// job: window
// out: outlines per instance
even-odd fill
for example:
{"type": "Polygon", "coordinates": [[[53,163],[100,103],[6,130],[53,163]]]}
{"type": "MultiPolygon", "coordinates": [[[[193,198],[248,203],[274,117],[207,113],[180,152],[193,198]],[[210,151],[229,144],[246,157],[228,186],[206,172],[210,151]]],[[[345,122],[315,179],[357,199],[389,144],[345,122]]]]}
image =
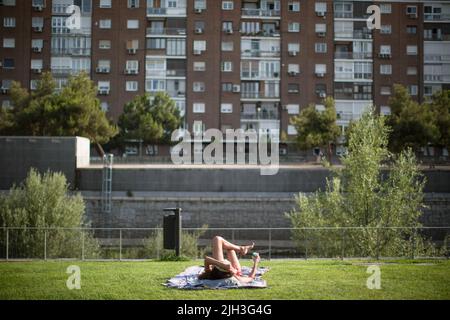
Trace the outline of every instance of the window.
{"type": "Polygon", "coordinates": [[[6,48],[15,48],[15,38],[4,38],[3,41],[3,47],[6,48]]]}
{"type": "Polygon", "coordinates": [[[32,39],[32,48],[43,48],[43,40],[41,39],[32,39]]]}
{"type": "Polygon", "coordinates": [[[193,82],[193,91],[196,92],[205,92],[205,83],[203,82],[193,82]]]}
{"type": "Polygon", "coordinates": [[[299,84],[289,83],[288,86],[288,93],[292,93],[295,94],[299,93],[300,89],[299,91],[299,84]]]}
{"type": "Polygon", "coordinates": [[[293,52],[297,53],[300,52],[300,44],[298,43],[289,43],[288,46],[288,50],[289,52],[293,52]]]}
{"type": "Polygon", "coordinates": [[[288,66],[288,70],[289,74],[299,74],[300,72],[300,66],[297,64],[289,64],[288,66]]]}
{"type": "Polygon", "coordinates": [[[166,81],[164,80],[156,79],[146,80],[146,91],[149,92],[161,92],[166,90],[166,81]]]}
{"type": "Polygon", "coordinates": [[[146,45],[147,47],[145,48],[152,50],[158,50],[165,49],[166,47],[166,40],[162,38],[150,38],[152,39],[147,39],[146,45]]]}
{"type": "Polygon", "coordinates": [[[193,106],[193,113],[205,113],[205,104],[203,103],[194,103],[193,106]]]}
{"type": "Polygon", "coordinates": [[[112,23],[110,19],[104,19],[100,20],[99,24],[99,28],[102,29],[111,29],[112,23]]]}
{"type": "Polygon", "coordinates": [[[166,51],[167,55],[174,56],[185,56],[186,54],[186,43],[185,39],[168,39],[167,42],[167,46],[166,51]]]}
{"type": "Polygon", "coordinates": [[[316,2],[315,5],[315,12],[317,13],[321,13],[325,14],[327,11],[327,4],[324,2],[316,2]]]}
{"type": "Polygon", "coordinates": [[[326,33],[327,27],[326,29],[326,24],[316,24],[315,27],[315,32],[318,33],[326,33]]]}
{"type": "Polygon", "coordinates": [[[327,66],[324,64],[316,64],[315,67],[315,73],[318,74],[326,74],[327,72],[327,66]]]}
{"type": "Polygon", "coordinates": [[[407,75],[417,75],[417,67],[408,67],[407,70],[407,75]]]}
{"type": "Polygon", "coordinates": [[[103,112],[108,112],[109,110],[109,106],[108,102],[103,101],[102,103],[101,101],[101,108],[103,112]]]}
{"type": "Polygon", "coordinates": [[[3,100],[2,103],[2,108],[5,109],[11,108],[12,105],[10,100],[3,100]]]}
{"type": "Polygon", "coordinates": [[[298,133],[296,127],[292,125],[288,125],[288,127],[287,134],[293,136],[293,135],[297,135],[298,133]]]}
{"type": "Polygon", "coordinates": [[[300,2],[296,1],[295,2],[291,1],[293,2],[289,2],[288,7],[289,11],[292,12],[300,12],[300,2]]]}
{"type": "Polygon", "coordinates": [[[384,116],[389,116],[391,113],[391,108],[388,106],[381,106],[380,109],[380,114],[384,116]]]}
{"type": "Polygon", "coordinates": [[[383,34],[391,34],[392,32],[392,26],[390,25],[382,25],[381,28],[380,33],[383,34]]]}
{"type": "Polygon", "coordinates": [[[13,17],[5,17],[3,20],[3,26],[6,28],[14,28],[16,25],[16,19],[13,17]]]}
{"type": "Polygon", "coordinates": [[[139,48],[139,40],[128,40],[126,45],[126,49],[129,50],[133,50],[131,49],[138,50],[139,48]]]}
{"type": "Polygon", "coordinates": [[[221,113],[233,113],[233,104],[227,103],[222,103],[221,106],[221,113]]]}
{"type": "Polygon", "coordinates": [[[224,51],[230,52],[234,50],[234,43],[232,42],[224,42],[223,40],[222,45],[221,47],[223,52],[224,51]]]}
{"type": "Polygon", "coordinates": [[[391,53],[391,46],[389,45],[381,45],[380,48],[380,52],[381,54],[385,54],[390,55],[391,53]]]}
{"type": "Polygon", "coordinates": [[[194,66],[193,67],[194,71],[198,71],[201,72],[206,70],[206,63],[204,62],[194,62],[194,66]]]}
{"type": "Polygon", "coordinates": [[[407,55],[417,55],[417,50],[418,50],[416,45],[408,45],[407,48],[407,55]]]}
{"type": "Polygon", "coordinates": [[[99,60],[98,63],[98,68],[101,69],[108,69],[109,71],[111,63],[110,60],[99,60]]]}
{"type": "Polygon", "coordinates": [[[139,0],[128,0],[128,8],[139,8],[139,0]]]}
{"type": "Polygon", "coordinates": [[[410,34],[417,34],[417,26],[407,26],[407,33],[410,34]]]}
{"type": "Polygon", "coordinates": [[[206,0],[195,0],[194,5],[194,9],[198,9],[205,10],[206,8],[206,0]]]}
{"type": "Polygon", "coordinates": [[[387,75],[391,75],[392,73],[392,65],[380,65],[380,74],[387,75]]]}
{"type": "Polygon", "coordinates": [[[99,81],[98,84],[98,89],[101,90],[108,90],[109,92],[110,88],[110,81],[99,81]]]}
{"type": "Polygon", "coordinates": [[[194,51],[202,51],[200,52],[206,51],[206,41],[203,40],[199,41],[201,40],[196,40],[195,42],[194,40],[193,47],[194,51]]]}
{"type": "Polygon", "coordinates": [[[3,61],[3,68],[7,69],[11,69],[15,68],[15,60],[11,58],[5,58],[3,61]]]}
{"type": "Polygon", "coordinates": [[[287,111],[289,115],[298,115],[300,112],[300,106],[297,104],[290,104],[286,106],[287,110],[287,111]]]}
{"type": "Polygon", "coordinates": [[[233,83],[222,83],[222,91],[225,92],[232,92],[233,90],[233,83]]]}
{"type": "Polygon", "coordinates": [[[203,125],[202,121],[194,121],[193,126],[193,133],[196,135],[201,135],[203,132],[205,128],[204,123],[203,125]]]}
{"type": "Polygon", "coordinates": [[[43,17],[32,17],[32,27],[34,28],[38,28],[38,27],[42,28],[44,24],[44,22],[43,17]]]}
{"type": "Polygon", "coordinates": [[[222,72],[232,72],[233,70],[233,62],[227,61],[226,61],[222,63],[222,72]]]}
{"type": "Polygon", "coordinates": [[[327,44],[325,43],[315,43],[315,52],[318,53],[326,53],[327,51],[327,44]]]}
{"type": "Polygon", "coordinates": [[[232,1],[222,1],[222,10],[233,10],[234,8],[234,2],[232,1]]]}
{"type": "Polygon", "coordinates": [[[111,47],[111,41],[109,40],[100,40],[99,43],[99,49],[110,49],[111,47]]]}
{"type": "Polygon", "coordinates": [[[416,85],[410,85],[409,87],[408,85],[408,90],[410,95],[413,96],[417,96],[418,94],[418,86],[416,85]]]}
{"type": "Polygon", "coordinates": [[[222,31],[227,32],[232,32],[233,30],[233,23],[228,21],[226,21],[222,23],[222,31]]]}
{"type": "Polygon", "coordinates": [[[299,32],[300,30],[300,23],[296,22],[292,22],[290,23],[289,23],[288,27],[288,31],[291,32],[299,32]]]}
{"type": "Polygon", "coordinates": [[[127,60],[126,63],[126,70],[135,71],[136,73],[139,69],[139,61],[137,60],[127,60]]]}
{"type": "Polygon", "coordinates": [[[392,8],[391,4],[380,4],[381,13],[384,14],[388,14],[392,13],[392,8]]]}
{"type": "Polygon", "coordinates": [[[134,92],[138,91],[138,82],[136,81],[126,81],[126,91],[129,92],[134,92]]]}
{"type": "Polygon", "coordinates": [[[391,87],[389,86],[382,86],[380,90],[380,94],[383,95],[391,95],[391,87]]]}
{"type": "Polygon", "coordinates": [[[128,20],[127,23],[127,28],[130,29],[139,29],[139,20],[128,20]]]}
{"type": "Polygon", "coordinates": [[[43,66],[43,60],[36,60],[38,59],[34,60],[35,59],[31,60],[31,69],[34,70],[42,70],[43,66]]]}
{"type": "Polygon", "coordinates": [[[113,1],[110,0],[100,0],[100,2],[99,7],[102,8],[111,8],[112,6],[111,2],[113,1]]]}
{"type": "Polygon", "coordinates": [[[407,14],[410,15],[416,15],[417,13],[417,6],[407,6],[406,11],[407,14]]]}
{"type": "Polygon", "coordinates": [[[6,6],[15,6],[16,4],[16,0],[3,0],[3,5],[6,6]]]}

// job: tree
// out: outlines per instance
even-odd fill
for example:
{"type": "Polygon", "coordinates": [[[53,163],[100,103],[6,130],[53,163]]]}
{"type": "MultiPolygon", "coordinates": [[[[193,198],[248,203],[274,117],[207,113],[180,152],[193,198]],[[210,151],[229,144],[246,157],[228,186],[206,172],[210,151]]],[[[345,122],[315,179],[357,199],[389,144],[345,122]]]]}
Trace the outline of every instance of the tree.
{"type": "Polygon", "coordinates": [[[297,129],[297,143],[300,148],[304,150],[310,149],[316,147],[324,147],[327,151],[330,160],[332,156],[332,144],[335,143],[341,132],[336,123],[337,119],[334,100],[332,98],[328,98],[324,101],[325,111],[320,111],[316,110],[315,106],[311,105],[304,109],[299,116],[295,117],[291,120],[291,124],[297,129]]]}
{"type": "Polygon", "coordinates": [[[450,149],[450,90],[445,91],[440,91],[434,94],[430,102],[426,103],[425,106],[429,108],[433,114],[437,128],[439,133],[435,141],[435,145],[439,147],[444,148],[450,149]]]}
{"type": "Polygon", "coordinates": [[[299,228],[312,227],[360,227],[360,230],[332,230],[298,231],[294,233],[294,238],[302,247],[306,238],[311,253],[329,256],[341,256],[343,249],[348,256],[403,256],[409,254],[412,247],[419,251],[425,248],[423,239],[416,233],[415,228],[420,226],[419,218],[422,214],[424,179],[420,172],[412,150],[405,151],[393,157],[387,149],[389,129],[385,124],[385,117],[375,117],[373,109],[364,114],[360,120],[355,122],[350,133],[348,155],[343,158],[343,169],[336,170],[333,177],[327,180],[326,191],[320,191],[311,196],[300,194],[297,198],[297,209],[288,214],[294,227],[299,228]],[[388,177],[384,176],[382,164],[391,159],[388,177]],[[406,227],[406,229],[389,229],[396,227],[406,227]]]}
{"type": "MultiPolygon", "coordinates": [[[[74,228],[81,228],[90,226],[84,219],[85,208],[84,201],[80,195],[69,195],[68,186],[65,176],[59,173],[46,172],[42,175],[32,169],[21,186],[11,188],[8,194],[0,195],[0,227],[19,228],[9,230],[9,247],[15,258],[42,258],[44,251],[44,243],[47,242],[47,257],[66,258],[80,258],[82,242],[84,239],[84,248],[86,256],[94,257],[98,249],[98,244],[89,233],[70,229],[74,228]]],[[[0,245],[4,247],[5,237],[0,237],[0,245]]]]}
{"type": "Polygon", "coordinates": [[[404,149],[410,147],[415,151],[419,151],[421,147],[424,147],[433,142],[438,138],[439,132],[435,122],[435,118],[430,108],[425,105],[421,105],[412,99],[406,88],[400,85],[394,85],[394,95],[389,99],[389,105],[391,109],[391,114],[387,118],[387,125],[392,128],[389,143],[389,149],[394,152],[399,152],[404,149]]]}
{"type": "Polygon", "coordinates": [[[101,110],[100,103],[96,96],[96,88],[85,72],[69,78],[67,85],[60,92],[56,92],[56,83],[49,72],[43,74],[38,82],[36,90],[30,93],[15,81],[11,88],[11,96],[13,104],[13,109],[10,114],[13,124],[4,132],[10,135],[55,136],[82,136],[90,139],[102,153],[100,144],[108,142],[111,138],[117,134],[117,128],[106,118],[106,114],[101,110]]]}
{"type": "Polygon", "coordinates": [[[173,100],[165,93],[158,93],[153,96],[146,94],[137,96],[130,102],[125,105],[124,112],[120,117],[118,122],[120,130],[118,138],[122,144],[127,140],[138,140],[148,144],[170,143],[172,132],[180,127],[182,123],[180,113],[173,100]]]}

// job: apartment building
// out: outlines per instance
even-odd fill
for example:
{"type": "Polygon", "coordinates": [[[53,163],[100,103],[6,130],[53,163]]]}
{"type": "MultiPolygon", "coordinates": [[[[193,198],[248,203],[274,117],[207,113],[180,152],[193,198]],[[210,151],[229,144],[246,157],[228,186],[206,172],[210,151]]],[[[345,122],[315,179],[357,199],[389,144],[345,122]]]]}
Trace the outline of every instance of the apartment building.
{"type": "Polygon", "coordinates": [[[389,1],[327,0],[97,0],[0,0],[1,37],[0,62],[1,95],[0,102],[3,107],[10,107],[9,89],[13,79],[32,90],[36,87],[36,80],[43,71],[50,70],[61,88],[69,76],[85,70],[98,86],[98,96],[105,111],[116,120],[121,113],[124,105],[137,94],[167,92],[175,102],[185,119],[184,128],[198,133],[211,128],[224,130],[241,128],[295,135],[295,129],[289,120],[309,104],[323,109],[323,99],[329,96],[335,97],[339,124],[344,128],[353,119],[357,119],[369,105],[375,104],[384,115],[389,113],[388,101],[395,83],[405,84],[416,101],[422,101],[438,90],[450,89],[450,1],[396,0],[389,1]],[[367,26],[367,8],[374,3],[381,8],[381,30],[370,30],[367,26]],[[73,20],[74,6],[81,18],[78,26],[73,20]]]}

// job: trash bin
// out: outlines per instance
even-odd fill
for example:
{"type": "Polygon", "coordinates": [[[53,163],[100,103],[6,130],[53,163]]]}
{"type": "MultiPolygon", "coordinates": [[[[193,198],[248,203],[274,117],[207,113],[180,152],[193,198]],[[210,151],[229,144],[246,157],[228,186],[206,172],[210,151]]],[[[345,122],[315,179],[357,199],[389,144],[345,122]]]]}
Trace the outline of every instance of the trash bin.
{"type": "Polygon", "coordinates": [[[181,237],[182,221],[181,216],[182,208],[168,208],[163,210],[166,212],[172,212],[175,214],[164,216],[163,221],[163,245],[164,249],[169,250],[175,250],[177,256],[180,256],[181,241],[181,237]]]}

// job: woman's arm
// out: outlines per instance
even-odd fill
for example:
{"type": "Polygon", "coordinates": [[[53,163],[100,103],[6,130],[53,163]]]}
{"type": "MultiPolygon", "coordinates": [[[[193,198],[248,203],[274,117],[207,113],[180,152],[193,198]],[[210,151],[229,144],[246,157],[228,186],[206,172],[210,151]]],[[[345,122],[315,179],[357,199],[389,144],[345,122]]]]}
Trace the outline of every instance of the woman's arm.
{"type": "Polygon", "coordinates": [[[235,276],[240,282],[245,283],[249,283],[253,281],[255,279],[259,262],[260,262],[260,258],[261,257],[257,256],[253,258],[254,263],[253,266],[253,267],[249,276],[235,276]]]}
{"type": "Polygon", "coordinates": [[[216,266],[223,270],[225,270],[229,271],[234,274],[237,272],[231,265],[230,263],[225,263],[208,256],[206,256],[205,259],[205,269],[207,265],[208,267],[212,266],[216,266]]]}

